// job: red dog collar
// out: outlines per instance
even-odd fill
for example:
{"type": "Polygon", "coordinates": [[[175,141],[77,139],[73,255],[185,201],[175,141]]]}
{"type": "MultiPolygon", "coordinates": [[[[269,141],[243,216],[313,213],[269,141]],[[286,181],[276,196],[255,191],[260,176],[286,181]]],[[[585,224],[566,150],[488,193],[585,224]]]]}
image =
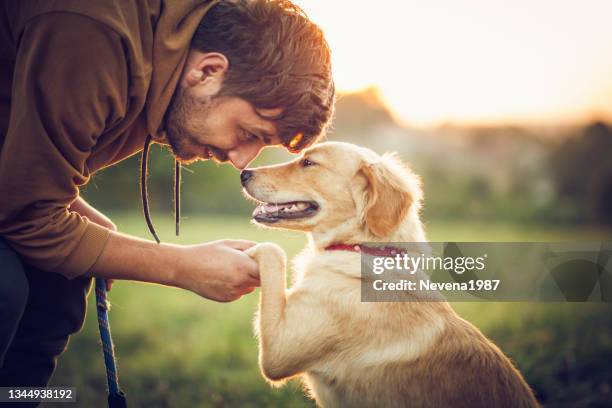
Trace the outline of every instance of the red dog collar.
{"type": "Polygon", "coordinates": [[[330,251],[334,250],[347,251],[361,253],[365,253],[370,255],[377,256],[392,257],[398,254],[404,254],[408,252],[403,249],[395,247],[372,247],[364,246],[357,244],[349,245],[351,244],[332,244],[324,249],[330,251]]]}

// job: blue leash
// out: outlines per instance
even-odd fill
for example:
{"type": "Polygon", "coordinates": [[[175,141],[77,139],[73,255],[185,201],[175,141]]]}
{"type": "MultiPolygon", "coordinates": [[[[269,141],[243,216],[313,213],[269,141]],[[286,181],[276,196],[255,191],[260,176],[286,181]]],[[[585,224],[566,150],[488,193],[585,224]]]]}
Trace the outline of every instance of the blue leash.
{"type": "Polygon", "coordinates": [[[108,315],[110,304],[107,298],[106,281],[101,278],[95,278],[95,287],[97,311],[98,322],[106,370],[108,387],[109,392],[108,399],[108,404],[110,408],[127,408],[126,397],[119,387],[117,373],[114,351],[113,341],[112,340],[108,315]]]}

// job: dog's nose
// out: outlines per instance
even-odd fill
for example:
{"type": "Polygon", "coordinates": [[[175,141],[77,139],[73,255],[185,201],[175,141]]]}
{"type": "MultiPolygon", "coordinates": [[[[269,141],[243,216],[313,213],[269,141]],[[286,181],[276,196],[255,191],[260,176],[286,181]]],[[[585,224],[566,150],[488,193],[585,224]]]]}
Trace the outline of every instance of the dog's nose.
{"type": "Polygon", "coordinates": [[[242,170],[240,174],[241,184],[246,187],[246,185],[251,177],[252,177],[253,173],[251,170],[242,170]]]}

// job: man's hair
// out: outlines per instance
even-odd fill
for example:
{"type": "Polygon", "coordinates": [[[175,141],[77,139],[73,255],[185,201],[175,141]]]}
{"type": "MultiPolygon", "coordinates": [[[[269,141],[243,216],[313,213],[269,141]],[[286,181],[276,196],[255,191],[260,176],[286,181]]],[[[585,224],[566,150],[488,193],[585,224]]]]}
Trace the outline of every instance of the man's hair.
{"type": "Polygon", "coordinates": [[[284,144],[292,151],[298,151],[315,142],[324,131],[332,115],[335,98],[335,91],[331,71],[330,49],[320,28],[308,19],[301,9],[288,0],[222,0],[209,10],[198,26],[191,43],[193,48],[203,52],[219,52],[229,59],[229,68],[219,95],[242,97],[257,109],[283,108],[283,112],[277,117],[267,118],[275,121],[277,132],[284,144]]]}

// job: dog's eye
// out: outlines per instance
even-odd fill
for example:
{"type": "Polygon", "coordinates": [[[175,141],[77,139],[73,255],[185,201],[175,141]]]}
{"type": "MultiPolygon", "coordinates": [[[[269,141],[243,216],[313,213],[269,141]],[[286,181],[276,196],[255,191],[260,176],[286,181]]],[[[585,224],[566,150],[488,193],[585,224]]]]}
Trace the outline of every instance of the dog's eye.
{"type": "Polygon", "coordinates": [[[308,167],[313,166],[317,163],[315,163],[305,158],[300,162],[300,165],[303,167],[308,167]]]}

